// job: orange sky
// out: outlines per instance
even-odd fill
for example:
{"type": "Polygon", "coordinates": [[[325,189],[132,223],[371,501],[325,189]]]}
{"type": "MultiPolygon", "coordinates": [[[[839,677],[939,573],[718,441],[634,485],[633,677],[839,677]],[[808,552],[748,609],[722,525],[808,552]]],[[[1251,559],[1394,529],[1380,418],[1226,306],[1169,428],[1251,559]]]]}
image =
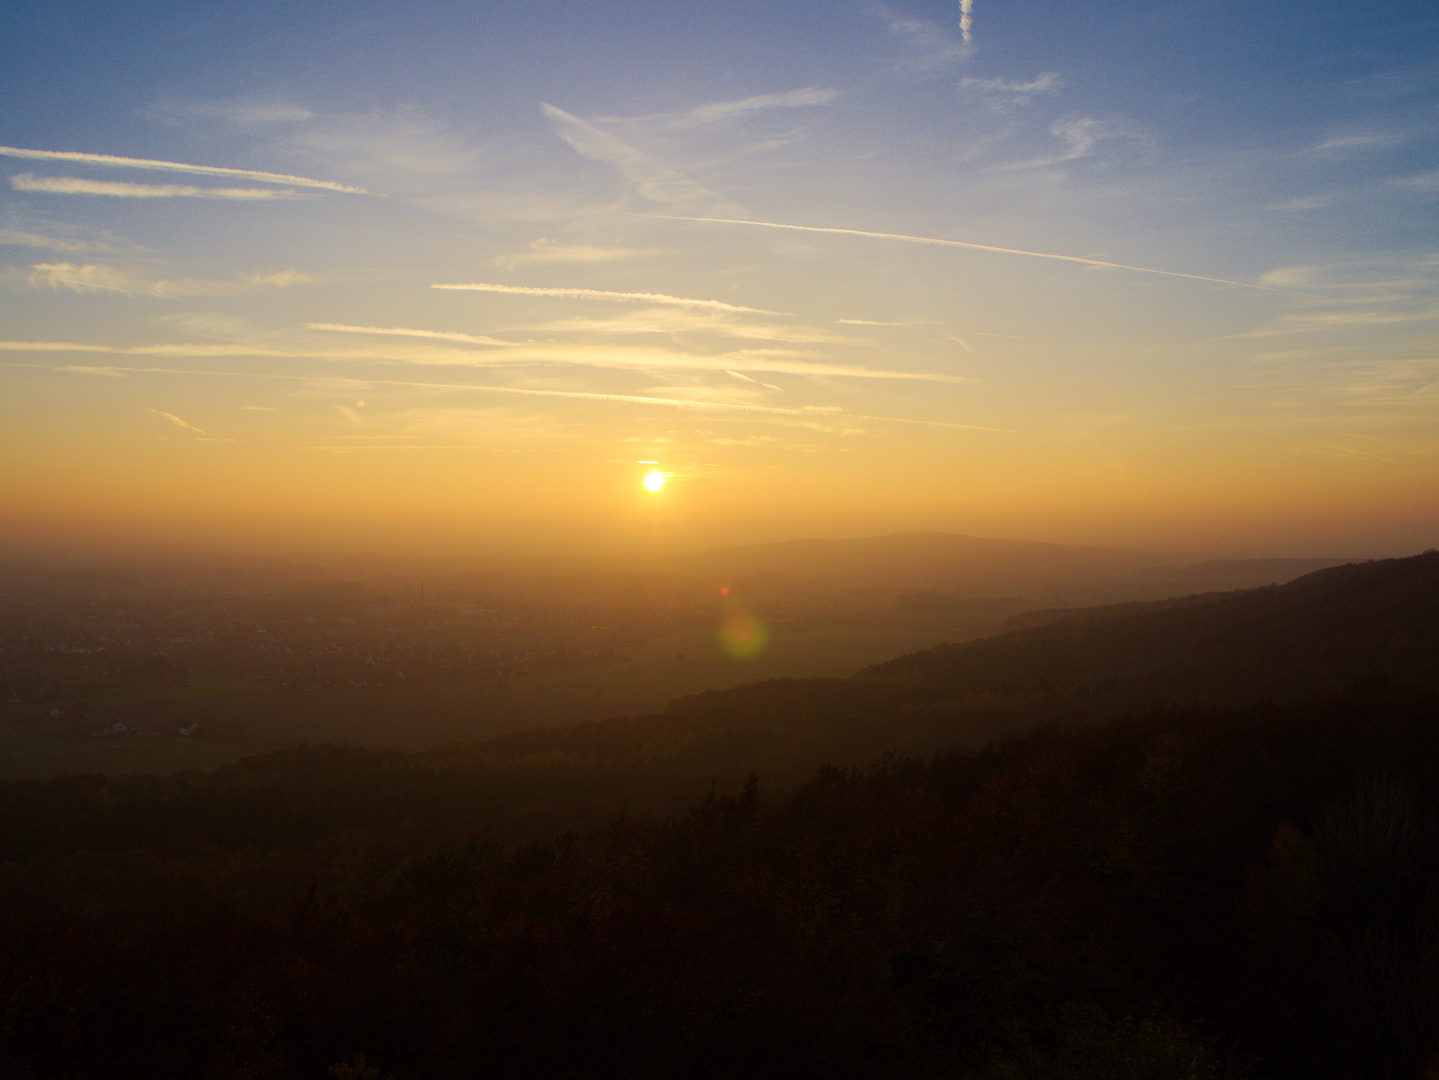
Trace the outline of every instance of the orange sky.
{"type": "Polygon", "coordinates": [[[123,42],[170,30],[141,23],[105,30],[76,85],[28,92],[69,46],[41,31],[0,55],[0,544],[327,550],[630,552],[921,529],[1217,554],[1391,555],[1432,546],[1439,531],[1439,261],[1435,246],[1432,28],[1397,11],[1363,28],[1259,9],[1225,10],[1202,28],[1161,15],[1137,27],[1118,3],[1030,18],[1021,2],[1002,9],[868,8],[827,13],[826,31],[747,7],[678,15],[574,12],[558,23],[495,9],[388,13],[382,27],[263,7],[250,23],[191,25],[186,50],[125,65],[123,42]],[[649,467],[674,474],[658,496],[638,487],[649,467]]]}

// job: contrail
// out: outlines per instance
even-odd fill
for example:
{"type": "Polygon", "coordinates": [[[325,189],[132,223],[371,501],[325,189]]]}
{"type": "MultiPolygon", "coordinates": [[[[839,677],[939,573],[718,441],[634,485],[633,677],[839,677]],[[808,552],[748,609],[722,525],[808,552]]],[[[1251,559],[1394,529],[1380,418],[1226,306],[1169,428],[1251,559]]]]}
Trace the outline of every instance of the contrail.
{"type": "Polygon", "coordinates": [[[165,418],[177,427],[195,432],[201,435],[205,435],[205,432],[175,415],[167,412],[152,408],[150,411],[165,418]]]}
{"type": "MultiPolygon", "coordinates": [[[[478,291],[533,296],[548,296],[609,301],[643,303],[705,308],[727,312],[778,315],[787,315],[787,313],[734,305],[719,301],[684,298],[664,294],[617,292],[580,288],[560,288],[513,286],[484,283],[463,284],[433,284],[431,288],[448,290],[478,291]]],[[[679,218],[685,220],[705,221],[729,219],[679,218]]]]}
{"type": "MultiPolygon", "coordinates": [[[[372,350],[353,352],[301,349],[274,349],[263,345],[183,344],[112,347],[59,342],[0,341],[0,352],[21,351],[53,352],[72,351],[132,356],[251,357],[270,359],[314,359],[332,361],[377,360],[413,364],[461,364],[472,367],[536,362],[613,369],[725,370],[718,359],[689,354],[654,354],[647,350],[616,348],[590,353],[543,345],[484,340],[476,336],[463,335],[473,342],[495,346],[494,351],[453,350],[430,356],[372,350]]],[[[724,366],[734,365],[745,369],[803,375],[966,383],[974,381],[961,375],[881,370],[864,367],[786,358],[786,353],[773,358],[761,350],[724,356],[724,366]]],[[[430,336],[422,332],[332,325],[328,329],[358,330],[363,333],[430,336]]],[[[314,328],[327,324],[305,324],[314,328]]]]}
{"type": "Polygon", "coordinates": [[[94,195],[135,198],[169,198],[178,197],[243,200],[251,201],[290,198],[294,193],[266,188],[207,188],[188,185],[166,184],[154,185],[112,181],[100,181],[69,177],[37,177],[28,173],[11,176],[11,185],[15,190],[67,194],[94,195]]]}
{"type": "Polygon", "coordinates": [[[959,24],[964,45],[970,45],[972,38],[972,20],[973,0],[960,0],[960,17],[959,24]]]}
{"type": "Polygon", "coordinates": [[[304,323],[306,329],[372,335],[414,337],[475,344],[499,346],[511,346],[515,343],[486,336],[472,335],[463,333],[403,328],[386,328],[325,323],[304,323]]]}
{"type": "Polygon", "coordinates": [[[132,297],[140,295],[136,292],[118,287],[89,282],[53,277],[46,280],[53,282],[57,282],[79,287],[104,289],[121,292],[132,297]]]}
{"type": "Polygon", "coordinates": [[[801,410],[733,403],[596,392],[549,390],[456,383],[432,383],[391,380],[366,380],[386,385],[411,387],[468,390],[480,392],[597,401],[604,401],[683,408],[728,410],[783,415],[805,415],[801,410]]]}
{"type": "Polygon", "coordinates": [[[736,225],[741,225],[824,234],[847,235],[936,246],[952,247],[1062,261],[1105,268],[1139,272],[1236,286],[1265,291],[1278,291],[1270,287],[1201,275],[1163,270],[1082,257],[1009,248],[964,241],[841,228],[804,226],[751,220],[673,215],[653,215],[662,219],[736,225]]]}
{"type": "Polygon", "coordinates": [[[225,167],[208,166],[80,152],[39,150],[0,146],[0,156],[5,156],[36,160],[77,162],[109,167],[118,167],[177,172],[201,175],[239,177],[264,182],[322,189],[351,194],[374,194],[359,187],[299,176],[225,167]]]}
{"type": "MultiPolygon", "coordinates": [[[[958,429],[1009,433],[1012,429],[988,427],[949,422],[857,414],[817,407],[785,408],[736,403],[595,392],[535,389],[464,383],[446,383],[385,379],[362,379],[365,384],[419,389],[460,390],[487,393],[623,403],[702,410],[709,409],[776,415],[806,419],[859,419],[958,429]]],[[[115,366],[109,369],[116,372],[264,379],[311,383],[330,381],[323,377],[251,371],[222,371],[132,366],[115,366]]],[[[0,361],[0,368],[61,370],[46,364],[0,361]]],[[[103,351],[83,346],[68,346],[69,351],[103,351]]],[[[357,380],[345,379],[346,384],[357,380]]]]}

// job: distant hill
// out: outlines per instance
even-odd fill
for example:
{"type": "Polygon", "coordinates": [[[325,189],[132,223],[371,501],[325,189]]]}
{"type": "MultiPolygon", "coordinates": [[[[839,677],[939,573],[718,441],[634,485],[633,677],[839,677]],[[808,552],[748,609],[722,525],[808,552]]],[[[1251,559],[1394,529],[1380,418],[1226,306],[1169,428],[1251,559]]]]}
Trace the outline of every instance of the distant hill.
{"type": "Polygon", "coordinates": [[[1266,699],[1295,699],[1335,689],[1371,674],[1439,689],[1439,553],[1411,558],[1342,566],[1313,573],[1283,586],[1068,613],[1067,621],[902,657],[864,670],[851,679],[777,680],[677,699],[664,712],[587,723],[561,729],[512,733],[479,745],[436,753],[509,766],[546,764],[622,770],[658,768],[679,786],[712,777],[734,783],[752,770],[782,783],[795,782],[822,762],[857,765],[889,749],[920,756],[954,746],[977,747],[1048,724],[1074,728],[1168,704],[1248,705],[1266,699]]]}
{"type": "Polygon", "coordinates": [[[992,638],[913,654],[869,668],[858,677],[950,695],[1047,684],[1123,685],[1130,699],[1240,703],[1266,698],[1290,698],[1331,689],[1361,675],[1378,672],[1415,685],[1439,685],[1439,552],[1409,558],[1345,565],[1315,572],[1283,585],[1237,593],[1072,612],[1028,613],[1011,621],[1044,618],[1046,624],[992,638]]]}
{"type": "Polygon", "coordinates": [[[1017,632],[1060,623],[1086,623],[1125,615],[1159,611],[1174,608],[1213,604],[1238,595],[1247,590],[1234,590],[1229,592],[1205,592],[1155,601],[1134,601],[1077,608],[1047,608],[1030,610],[1004,619],[1003,632],[1017,632]]]}
{"type": "Polygon", "coordinates": [[[1067,604],[1157,599],[1183,593],[1244,588],[1283,582],[1341,561],[1332,559],[1213,560],[1191,564],[1175,554],[978,537],[934,532],[912,532],[857,539],[807,539],[780,543],[716,549],[673,560],[674,569],[731,581],[751,581],[759,585],[848,589],[943,590],[962,597],[1026,597],[1031,604],[1067,604]]]}
{"type": "Polygon", "coordinates": [[[981,594],[998,594],[1021,583],[1032,587],[1036,582],[1069,580],[1078,575],[1089,578],[1128,574],[1140,567],[1161,565],[1174,560],[1174,556],[1095,547],[1084,547],[1018,540],[991,539],[935,532],[917,532],[856,539],[812,539],[711,550],[686,560],[695,568],[730,575],[781,574],[800,579],[840,581],[852,585],[923,585],[946,584],[981,594]]]}

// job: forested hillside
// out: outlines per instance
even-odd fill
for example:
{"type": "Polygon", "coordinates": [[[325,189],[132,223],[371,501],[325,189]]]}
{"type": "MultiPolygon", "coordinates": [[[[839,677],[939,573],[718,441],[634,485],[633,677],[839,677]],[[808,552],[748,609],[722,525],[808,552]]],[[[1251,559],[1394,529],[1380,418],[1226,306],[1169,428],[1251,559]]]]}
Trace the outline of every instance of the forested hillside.
{"type": "Polygon", "coordinates": [[[169,790],[140,814],[134,795],[98,779],[11,787],[4,812],[29,830],[5,852],[0,940],[0,1032],[9,1076],[315,1077],[359,1055],[393,1077],[520,1076],[1414,1077],[1434,1052],[1439,1004],[1439,780],[1439,704],[1434,695],[1373,683],[1302,703],[1229,712],[1171,711],[921,760],[887,757],[862,770],[823,769],[792,794],[767,794],[762,782],[698,801],[678,819],[620,818],[590,836],[506,847],[485,836],[437,844],[428,827],[465,804],[456,786],[437,794],[428,774],[410,768],[406,784],[375,782],[399,762],[328,752],[221,783],[193,777],[189,794],[169,790]]]}
{"type": "Polygon", "coordinates": [[[777,681],[679,700],[664,712],[416,755],[314,746],[253,758],[210,773],[0,783],[0,1054],[13,1076],[295,1077],[808,1076],[1147,1078],[1419,1077],[1439,1066],[1439,702],[1434,686],[1437,555],[1327,570],[1280,588],[1045,627],[904,658],[847,680],[777,681]]]}

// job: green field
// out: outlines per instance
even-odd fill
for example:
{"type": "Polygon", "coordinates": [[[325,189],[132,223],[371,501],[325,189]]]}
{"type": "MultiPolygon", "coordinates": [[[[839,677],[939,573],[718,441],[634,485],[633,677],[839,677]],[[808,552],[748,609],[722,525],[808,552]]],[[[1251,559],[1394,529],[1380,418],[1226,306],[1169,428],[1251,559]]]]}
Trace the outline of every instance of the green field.
{"type": "Polygon", "coordinates": [[[565,725],[585,720],[658,711],[674,698],[766,679],[848,675],[865,666],[966,635],[879,622],[770,629],[769,645],[756,657],[739,661],[726,654],[713,630],[692,630],[654,638],[612,663],[514,677],[502,688],[481,684],[420,684],[313,691],[272,688],[242,681],[199,680],[184,686],[98,695],[88,700],[95,727],[103,720],[118,720],[145,734],[73,739],[47,733],[49,704],[0,705],[0,779],[41,778],[67,772],[158,773],[217,766],[248,754],[301,742],[322,742],[410,750],[485,739],[511,730],[565,725]],[[200,725],[192,739],[169,733],[198,721],[200,725]]]}

